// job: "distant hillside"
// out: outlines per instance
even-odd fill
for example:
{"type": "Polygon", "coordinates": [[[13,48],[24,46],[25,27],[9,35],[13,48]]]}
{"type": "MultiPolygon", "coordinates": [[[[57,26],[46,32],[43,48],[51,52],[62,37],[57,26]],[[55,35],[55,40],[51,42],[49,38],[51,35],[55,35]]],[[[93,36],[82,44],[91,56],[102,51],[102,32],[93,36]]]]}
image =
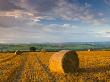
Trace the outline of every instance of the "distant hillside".
{"type": "Polygon", "coordinates": [[[56,51],[64,49],[79,50],[88,50],[89,49],[96,50],[100,49],[98,50],[110,50],[110,42],[66,42],[62,43],[39,43],[25,44],[0,44],[0,50],[3,51],[13,51],[18,50],[29,51],[29,48],[33,46],[34,47],[36,47],[39,52],[41,49],[45,49],[49,51],[56,51]]]}

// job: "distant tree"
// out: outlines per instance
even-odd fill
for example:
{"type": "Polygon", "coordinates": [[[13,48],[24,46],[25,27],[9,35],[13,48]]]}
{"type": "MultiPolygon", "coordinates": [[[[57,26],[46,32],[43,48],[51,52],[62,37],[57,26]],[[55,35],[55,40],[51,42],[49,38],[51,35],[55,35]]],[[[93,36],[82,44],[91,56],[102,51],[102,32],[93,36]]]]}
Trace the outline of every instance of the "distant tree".
{"type": "Polygon", "coordinates": [[[30,51],[34,52],[35,50],[36,52],[36,47],[30,47],[30,51]]]}

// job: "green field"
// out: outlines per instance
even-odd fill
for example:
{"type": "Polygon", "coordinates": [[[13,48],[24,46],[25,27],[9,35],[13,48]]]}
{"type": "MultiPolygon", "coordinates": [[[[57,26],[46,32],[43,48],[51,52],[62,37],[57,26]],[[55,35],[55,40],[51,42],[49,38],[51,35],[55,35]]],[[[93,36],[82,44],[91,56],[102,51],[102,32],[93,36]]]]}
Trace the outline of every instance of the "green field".
{"type": "Polygon", "coordinates": [[[96,50],[110,50],[110,43],[108,42],[93,42],[89,43],[91,42],[87,43],[86,42],[84,43],[78,42],[80,43],[49,43],[39,44],[41,43],[35,44],[0,44],[0,50],[3,51],[13,51],[18,50],[25,51],[29,51],[29,48],[32,47],[36,47],[36,51],[41,51],[39,50],[44,49],[48,51],[56,51],[69,49],[72,50],[89,50],[87,49],[96,50]]]}

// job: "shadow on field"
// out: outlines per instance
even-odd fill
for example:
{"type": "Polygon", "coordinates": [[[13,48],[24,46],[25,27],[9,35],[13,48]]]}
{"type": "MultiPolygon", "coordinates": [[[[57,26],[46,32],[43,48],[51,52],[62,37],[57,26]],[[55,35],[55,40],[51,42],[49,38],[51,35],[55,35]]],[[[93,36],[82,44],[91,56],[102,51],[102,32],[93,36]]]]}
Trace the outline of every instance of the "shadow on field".
{"type": "Polygon", "coordinates": [[[101,72],[105,72],[110,70],[110,65],[105,65],[107,66],[103,66],[92,68],[81,68],[77,71],[80,73],[89,73],[96,72],[94,73],[101,72]]]}

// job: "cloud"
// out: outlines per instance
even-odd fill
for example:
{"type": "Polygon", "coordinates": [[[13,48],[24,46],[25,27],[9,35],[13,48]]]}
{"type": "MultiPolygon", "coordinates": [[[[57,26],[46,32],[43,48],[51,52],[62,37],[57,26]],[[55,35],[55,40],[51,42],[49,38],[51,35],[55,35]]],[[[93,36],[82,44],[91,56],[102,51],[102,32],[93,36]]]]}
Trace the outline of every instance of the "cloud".
{"type": "Polygon", "coordinates": [[[37,12],[46,12],[52,10],[56,5],[59,0],[47,0],[49,1],[45,0],[18,0],[20,1],[16,0],[11,0],[11,2],[18,6],[22,6],[21,7],[26,9],[29,10],[37,10],[37,12]]]}
{"type": "MultiPolygon", "coordinates": [[[[0,41],[6,43],[4,42],[11,43],[21,43],[26,42],[24,43],[39,42],[58,42],[62,41],[62,38],[56,34],[55,33],[53,30],[53,33],[50,32],[46,30],[45,31],[45,26],[46,28],[52,30],[54,29],[48,28],[47,27],[49,26],[46,27],[47,26],[36,24],[36,27],[35,28],[33,27],[30,28],[31,24],[29,27],[21,28],[16,28],[18,27],[14,28],[16,27],[10,28],[0,28],[0,33],[1,37],[0,35],[0,41]],[[48,37],[48,39],[45,38],[48,37]],[[41,26],[43,27],[38,27],[41,26]]],[[[59,31],[58,32],[59,34],[59,31]]]]}
{"type": "Polygon", "coordinates": [[[10,16],[0,16],[0,26],[3,27],[18,27],[23,26],[21,27],[25,26],[26,23],[27,25],[28,20],[20,18],[10,17],[12,16],[8,17],[10,16]]]}
{"type": "Polygon", "coordinates": [[[46,19],[48,20],[50,18],[58,18],[66,20],[70,20],[72,21],[76,19],[80,20],[80,21],[96,25],[104,23],[105,23],[107,22],[103,21],[103,17],[98,14],[97,15],[95,14],[94,13],[91,9],[90,6],[91,8],[90,4],[86,3],[83,5],[80,4],[80,2],[79,4],[77,0],[67,0],[69,1],[65,0],[47,0],[49,1],[45,0],[18,0],[20,1],[16,0],[10,0],[12,1],[9,1],[17,6],[19,6],[28,11],[33,13],[35,15],[33,16],[40,17],[38,16],[42,17],[39,19],[46,19]]]}
{"type": "Polygon", "coordinates": [[[109,29],[105,29],[104,31],[102,27],[101,30],[99,26],[99,28],[100,29],[96,28],[91,29],[87,27],[82,28],[78,26],[76,26],[73,24],[64,24],[60,25],[56,24],[50,24],[46,25],[37,23],[33,24],[32,24],[33,22],[30,23],[26,26],[28,27],[18,28],[19,27],[4,28],[0,27],[0,42],[9,43],[34,43],[39,42],[37,43],[48,42],[56,42],[75,41],[73,42],[82,41],[102,41],[107,40],[107,36],[109,36],[110,34],[109,34],[105,32],[109,32],[109,29]]]}
{"type": "Polygon", "coordinates": [[[83,41],[88,39],[88,41],[91,41],[93,39],[98,40],[98,39],[100,40],[105,36],[110,34],[102,31],[102,33],[98,31],[91,31],[92,28],[90,30],[89,26],[87,29],[86,25],[87,23],[91,27],[93,27],[93,25],[97,25],[104,24],[106,23],[106,19],[104,18],[104,14],[99,12],[97,14],[96,12],[94,13],[91,8],[91,5],[87,3],[83,4],[83,5],[78,2],[78,0],[0,0],[0,42],[42,42],[54,42],[73,41],[83,41]],[[37,21],[48,20],[55,20],[53,19],[58,19],[62,20],[63,24],[44,24],[37,21]],[[71,23],[67,23],[64,24],[63,20],[64,21],[71,21],[71,23]],[[78,22],[78,25],[76,26],[73,24],[72,23],[73,22],[78,22]],[[83,22],[85,25],[83,26],[82,24],[82,26],[79,24],[83,22]],[[104,35],[103,36],[103,37],[100,36],[104,35]],[[82,27],[79,27],[80,26],[82,27]]]}
{"type": "MultiPolygon", "coordinates": [[[[67,0],[69,1],[65,0],[0,0],[0,26],[3,27],[27,27],[27,24],[33,22],[41,21],[41,19],[52,20],[57,18],[68,21],[78,21],[91,24],[92,25],[98,25],[106,23],[106,20],[103,18],[102,13],[98,14],[99,15],[94,14],[90,8],[90,5],[87,3],[86,3],[83,5],[82,5],[76,0],[67,0]]],[[[34,22],[33,24],[35,24],[34,22]]]]}
{"type": "Polygon", "coordinates": [[[12,11],[4,11],[0,12],[0,26],[3,27],[26,27],[28,23],[32,22],[36,22],[40,20],[38,19],[42,18],[38,16],[39,17],[34,16],[34,14],[30,12],[28,12],[21,10],[14,10],[12,11]]]}
{"type": "Polygon", "coordinates": [[[69,24],[55,25],[56,24],[45,25],[37,23],[33,25],[33,24],[28,25],[28,27],[20,28],[15,27],[9,28],[0,28],[0,35],[3,35],[1,36],[0,36],[1,40],[0,41],[5,42],[12,43],[17,42],[15,43],[20,43],[24,42],[28,43],[33,42],[57,42],[72,41],[70,40],[74,41],[78,41],[80,39],[84,40],[85,38],[90,37],[92,38],[95,33],[91,32],[91,30],[84,30],[84,29],[74,25],[69,24]],[[80,32],[79,30],[80,28],[80,32]],[[48,40],[47,38],[48,36],[48,40]]]}
{"type": "Polygon", "coordinates": [[[18,9],[22,10],[20,9],[23,9],[19,6],[13,5],[15,4],[10,3],[10,0],[0,0],[0,11],[8,11],[18,9]]]}
{"type": "Polygon", "coordinates": [[[77,19],[81,21],[82,22],[84,22],[95,25],[99,25],[107,22],[103,19],[103,16],[101,19],[100,15],[97,15],[93,12],[92,11],[87,4],[84,6],[83,6],[76,4],[68,4],[67,2],[63,1],[61,1],[55,9],[54,12],[57,18],[58,17],[59,17],[65,20],[71,20],[71,21],[75,19],[77,19]]]}
{"type": "Polygon", "coordinates": [[[105,4],[106,4],[110,6],[110,0],[104,0],[105,4]]]}

